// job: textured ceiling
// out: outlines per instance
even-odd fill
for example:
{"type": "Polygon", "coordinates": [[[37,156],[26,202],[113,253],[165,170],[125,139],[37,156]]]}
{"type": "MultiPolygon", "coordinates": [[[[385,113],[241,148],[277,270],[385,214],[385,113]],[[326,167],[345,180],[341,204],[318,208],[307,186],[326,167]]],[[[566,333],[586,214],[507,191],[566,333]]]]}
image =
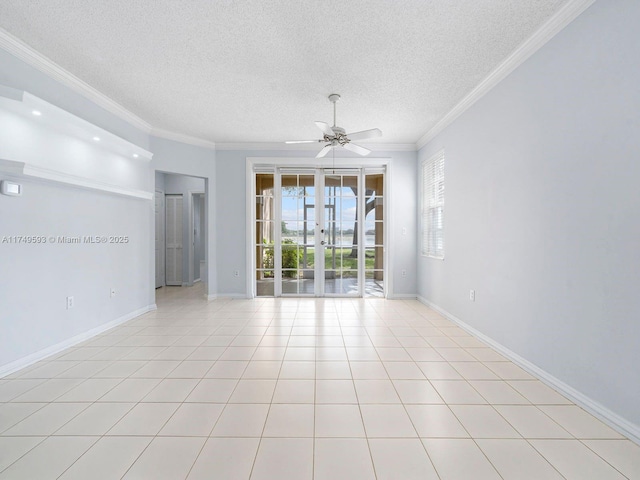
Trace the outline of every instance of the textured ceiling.
{"type": "Polygon", "coordinates": [[[276,142],[292,139],[320,138],[314,120],[332,121],[332,111],[327,95],[334,92],[343,95],[338,105],[338,124],[350,132],[377,127],[383,130],[383,143],[414,143],[508,55],[566,2],[566,0],[285,0],[1,0],[0,5],[0,27],[10,33],[157,128],[217,142],[276,142]]]}

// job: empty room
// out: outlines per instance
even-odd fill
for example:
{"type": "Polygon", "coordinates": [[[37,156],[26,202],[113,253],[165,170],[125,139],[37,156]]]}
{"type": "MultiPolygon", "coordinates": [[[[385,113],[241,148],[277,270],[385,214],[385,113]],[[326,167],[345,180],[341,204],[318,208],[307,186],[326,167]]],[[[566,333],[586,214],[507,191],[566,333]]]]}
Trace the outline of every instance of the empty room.
{"type": "Polygon", "coordinates": [[[306,0],[2,0],[0,14],[0,480],[207,480],[585,480],[640,479],[640,33],[640,3],[636,0],[367,0],[313,2],[306,0]]]}

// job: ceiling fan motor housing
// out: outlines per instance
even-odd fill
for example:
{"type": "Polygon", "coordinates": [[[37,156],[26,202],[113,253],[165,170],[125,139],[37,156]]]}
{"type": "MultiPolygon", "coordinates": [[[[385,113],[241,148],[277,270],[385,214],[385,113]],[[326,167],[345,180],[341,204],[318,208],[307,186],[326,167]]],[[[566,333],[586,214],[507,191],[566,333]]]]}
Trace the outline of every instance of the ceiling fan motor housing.
{"type": "Polygon", "coordinates": [[[324,134],[324,140],[332,144],[332,146],[344,145],[350,142],[346,135],[346,131],[344,128],[336,126],[331,127],[331,128],[335,135],[331,136],[324,134]]]}

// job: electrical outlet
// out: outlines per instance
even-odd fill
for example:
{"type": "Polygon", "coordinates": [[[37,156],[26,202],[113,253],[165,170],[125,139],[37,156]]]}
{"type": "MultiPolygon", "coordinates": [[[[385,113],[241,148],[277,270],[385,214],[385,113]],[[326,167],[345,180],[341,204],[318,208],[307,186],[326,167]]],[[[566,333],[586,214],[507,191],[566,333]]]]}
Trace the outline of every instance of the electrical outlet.
{"type": "Polygon", "coordinates": [[[402,230],[402,235],[406,235],[407,234],[407,230],[406,227],[403,227],[402,230]]]}
{"type": "Polygon", "coordinates": [[[112,298],[116,296],[116,290],[115,288],[111,288],[110,291],[110,298],[112,298]]]}
{"type": "Polygon", "coordinates": [[[469,293],[469,300],[473,302],[475,301],[475,290],[470,290],[469,293]]]}
{"type": "Polygon", "coordinates": [[[401,272],[401,276],[404,277],[408,276],[407,275],[407,271],[403,269],[401,272]]]}
{"type": "Polygon", "coordinates": [[[237,277],[241,276],[240,275],[240,274],[239,270],[235,270],[234,272],[234,276],[237,277]]]}
{"type": "Polygon", "coordinates": [[[69,309],[73,308],[74,306],[74,298],[73,296],[70,296],[66,297],[66,308],[69,309]]]}

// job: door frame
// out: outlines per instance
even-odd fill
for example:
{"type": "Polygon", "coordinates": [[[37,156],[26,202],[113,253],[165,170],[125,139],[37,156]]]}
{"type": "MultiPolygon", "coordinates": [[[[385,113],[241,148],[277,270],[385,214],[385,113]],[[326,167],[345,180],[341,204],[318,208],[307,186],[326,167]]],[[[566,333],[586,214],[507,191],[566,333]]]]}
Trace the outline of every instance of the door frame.
{"type": "MultiPolygon", "coordinates": [[[[188,272],[188,285],[192,286],[195,282],[194,255],[195,255],[194,248],[194,218],[193,220],[194,212],[194,196],[201,196],[206,199],[205,192],[197,190],[193,191],[189,190],[188,194],[189,230],[188,265],[189,265],[188,272]]],[[[202,218],[206,218],[206,200],[202,201],[205,210],[200,213],[202,218]]],[[[201,232],[201,236],[204,235],[204,241],[206,246],[206,232],[201,232]]],[[[205,258],[206,260],[206,253],[205,258]]]]}
{"type": "Polygon", "coordinates": [[[157,285],[157,281],[159,273],[156,270],[154,279],[155,289],[166,286],[166,274],[165,270],[166,262],[166,257],[165,238],[166,234],[165,225],[166,216],[165,201],[165,192],[159,189],[155,189],[154,206],[154,237],[158,232],[158,226],[156,225],[157,219],[157,213],[155,210],[155,202],[157,198],[161,198],[160,220],[161,218],[160,239],[154,238],[154,248],[155,248],[155,241],[159,240],[162,246],[158,249],[156,248],[154,253],[156,261],[159,254],[160,263],[162,267],[160,272],[162,272],[160,286],[157,285]]]}
{"type": "MultiPolygon", "coordinates": [[[[391,272],[393,273],[392,256],[388,253],[392,251],[391,236],[390,232],[393,231],[393,216],[389,214],[391,210],[391,194],[389,186],[391,185],[391,159],[387,157],[377,158],[309,158],[255,157],[246,157],[246,229],[247,233],[246,242],[246,269],[245,273],[247,298],[256,298],[256,281],[255,277],[256,267],[255,249],[253,245],[255,238],[255,173],[276,173],[276,168],[325,169],[335,168],[339,169],[376,169],[385,168],[383,206],[385,213],[385,221],[383,262],[385,275],[384,290],[384,297],[389,298],[393,296],[393,284],[391,272]]],[[[360,262],[359,268],[364,270],[364,262],[360,262]]],[[[363,284],[360,299],[364,294],[364,286],[363,284]]],[[[360,275],[361,279],[364,283],[364,275],[360,275]]],[[[319,295],[316,290],[315,296],[319,295]]],[[[278,228],[276,222],[276,233],[278,228]]],[[[359,223],[364,225],[364,221],[359,223]]]]}

